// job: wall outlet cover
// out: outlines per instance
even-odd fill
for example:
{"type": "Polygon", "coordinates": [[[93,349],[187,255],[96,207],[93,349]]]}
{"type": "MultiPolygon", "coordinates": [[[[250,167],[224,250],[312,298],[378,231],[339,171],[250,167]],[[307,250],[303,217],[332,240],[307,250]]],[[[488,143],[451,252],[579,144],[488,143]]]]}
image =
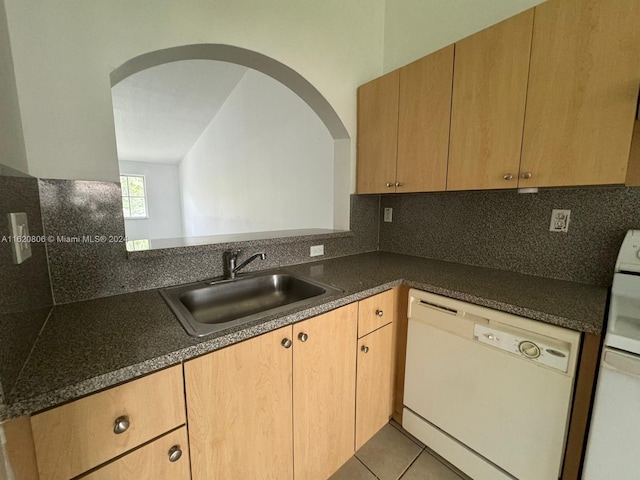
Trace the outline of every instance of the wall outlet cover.
{"type": "Polygon", "coordinates": [[[556,232],[568,232],[571,210],[565,209],[553,209],[552,212],[550,224],[549,231],[556,232]]]}
{"type": "Polygon", "coordinates": [[[392,222],[392,217],[393,209],[391,208],[384,208],[384,222],[392,222]]]}
{"type": "Polygon", "coordinates": [[[324,255],[324,245],[318,245],[314,246],[310,246],[310,255],[311,257],[320,256],[324,255]]]}
{"type": "Polygon", "coordinates": [[[28,227],[27,214],[23,212],[18,213],[9,213],[8,217],[10,229],[10,234],[12,238],[12,253],[14,264],[20,264],[32,256],[32,254],[29,239],[29,231],[28,227]]]}

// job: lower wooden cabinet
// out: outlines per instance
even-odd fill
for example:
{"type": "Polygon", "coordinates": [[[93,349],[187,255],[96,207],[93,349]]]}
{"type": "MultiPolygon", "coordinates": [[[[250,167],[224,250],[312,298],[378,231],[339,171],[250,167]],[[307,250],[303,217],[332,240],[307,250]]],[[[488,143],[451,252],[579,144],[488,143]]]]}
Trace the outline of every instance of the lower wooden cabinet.
{"type": "Polygon", "coordinates": [[[392,369],[393,347],[393,325],[389,324],[361,338],[358,342],[357,367],[356,425],[355,449],[359,449],[389,421],[391,409],[392,369]]]}
{"type": "Polygon", "coordinates": [[[354,454],[357,304],[352,304],[291,326],[280,329],[184,363],[193,480],[225,478],[229,480],[290,479],[295,475],[296,480],[325,480],[354,454]]]}
{"type": "Polygon", "coordinates": [[[282,344],[283,340],[291,340],[292,327],[288,326],[187,362],[184,366],[193,480],[228,479],[265,479],[282,480],[291,479],[293,475],[292,413],[292,349],[289,343],[282,344]]]}
{"type": "Polygon", "coordinates": [[[138,480],[142,479],[165,480],[190,480],[190,474],[188,445],[186,427],[182,427],[177,430],[171,432],[101,468],[83,477],[82,480],[138,480]]]}
{"type": "Polygon", "coordinates": [[[68,479],[80,475],[89,480],[136,479],[208,480],[222,478],[230,480],[326,480],[347,461],[361,445],[387,423],[391,412],[394,323],[397,288],[309,319],[185,362],[183,379],[181,366],[176,366],[33,416],[31,420],[40,480],[68,479]],[[361,337],[358,341],[359,307],[361,337]],[[185,428],[185,397],[188,424],[185,428]]]}
{"type": "Polygon", "coordinates": [[[144,377],[74,401],[31,417],[31,422],[40,480],[67,480],[102,464],[180,426],[185,424],[184,390],[181,366],[175,366],[144,377]]]}
{"type": "Polygon", "coordinates": [[[354,303],[294,325],[293,380],[294,456],[294,475],[296,480],[325,480],[344,464],[354,453],[355,383],[356,379],[357,305],[354,303]]]}

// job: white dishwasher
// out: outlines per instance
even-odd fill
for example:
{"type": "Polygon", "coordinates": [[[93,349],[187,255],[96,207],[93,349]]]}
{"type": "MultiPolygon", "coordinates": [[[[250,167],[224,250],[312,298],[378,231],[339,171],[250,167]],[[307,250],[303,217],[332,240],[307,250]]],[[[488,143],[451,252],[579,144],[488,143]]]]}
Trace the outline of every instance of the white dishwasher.
{"type": "Polygon", "coordinates": [[[403,427],[436,452],[475,480],[517,479],[522,480],[555,480],[560,477],[573,393],[576,364],[581,337],[581,333],[413,289],[409,297],[409,317],[404,402],[403,427]]]}

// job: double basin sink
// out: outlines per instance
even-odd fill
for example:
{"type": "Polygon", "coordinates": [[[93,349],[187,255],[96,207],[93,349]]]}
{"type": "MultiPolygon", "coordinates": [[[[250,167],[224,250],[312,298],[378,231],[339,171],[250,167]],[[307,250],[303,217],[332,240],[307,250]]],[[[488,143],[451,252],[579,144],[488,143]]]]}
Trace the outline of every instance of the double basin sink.
{"type": "Polygon", "coordinates": [[[160,293],[185,329],[190,335],[199,337],[223,330],[259,320],[266,317],[309,304],[317,300],[340,293],[340,289],[306,278],[279,271],[243,275],[231,280],[222,280],[196,283],[165,288],[160,293]]]}

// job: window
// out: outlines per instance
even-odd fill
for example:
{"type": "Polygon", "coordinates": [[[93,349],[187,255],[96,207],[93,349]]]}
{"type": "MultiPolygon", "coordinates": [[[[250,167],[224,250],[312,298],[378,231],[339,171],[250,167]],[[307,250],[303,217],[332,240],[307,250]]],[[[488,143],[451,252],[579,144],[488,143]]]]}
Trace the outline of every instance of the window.
{"type": "Polygon", "coordinates": [[[140,175],[121,175],[120,178],[122,193],[123,210],[125,219],[139,219],[148,217],[146,196],[145,181],[144,176],[140,175]]]}
{"type": "Polygon", "coordinates": [[[129,251],[138,251],[149,250],[150,248],[150,244],[148,239],[144,239],[140,240],[126,241],[126,249],[129,251]]]}

